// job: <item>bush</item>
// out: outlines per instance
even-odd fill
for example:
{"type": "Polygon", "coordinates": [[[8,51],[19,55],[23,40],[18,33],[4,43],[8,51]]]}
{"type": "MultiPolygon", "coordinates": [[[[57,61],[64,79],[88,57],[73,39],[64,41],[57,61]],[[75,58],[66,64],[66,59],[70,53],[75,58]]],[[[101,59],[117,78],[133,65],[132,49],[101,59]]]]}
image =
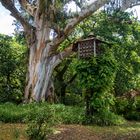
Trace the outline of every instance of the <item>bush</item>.
{"type": "Polygon", "coordinates": [[[84,105],[84,101],[83,97],[77,94],[69,93],[67,93],[65,99],[65,105],[75,106],[79,106],[83,107],[84,105]]]}
{"type": "Polygon", "coordinates": [[[50,113],[53,109],[55,113],[55,118],[60,120],[63,123],[69,124],[70,123],[75,123],[77,124],[82,123],[84,115],[84,109],[80,107],[75,107],[65,106],[60,104],[52,105],[45,103],[38,103],[26,104],[16,105],[11,103],[7,103],[5,104],[1,104],[0,107],[0,121],[7,123],[17,123],[15,122],[22,123],[27,122],[28,119],[26,118],[30,118],[32,120],[40,115],[42,115],[42,112],[46,113],[47,116],[49,111],[50,113]],[[28,115],[31,114],[33,115],[28,115]]]}
{"type": "Polygon", "coordinates": [[[115,125],[119,125],[125,123],[125,121],[123,117],[117,115],[110,111],[106,110],[103,111],[99,113],[96,113],[93,117],[92,119],[93,123],[94,123],[101,126],[106,126],[115,125]]]}
{"type": "Polygon", "coordinates": [[[17,123],[15,122],[22,123],[27,123],[28,126],[26,131],[29,138],[30,139],[42,140],[47,138],[48,135],[54,131],[53,126],[56,126],[54,125],[62,123],[69,124],[81,124],[83,121],[84,113],[84,109],[80,107],[74,107],[66,106],[59,104],[55,105],[51,105],[46,103],[35,103],[29,104],[17,105],[10,103],[0,104],[0,121],[8,123],[8,122],[13,123],[17,123]]]}
{"type": "Polygon", "coordinates": [[[30,114],[26,116],[25,122],[28,124],[28,127],[26,131],[29,138],[30,139],[42,140],[47,139],[48,135],[52,133],[54,129],[53,129],[56,124],[64,123],[67,124],[74,124],[72,123],[78,124],[83,122],[84,111],[82,108],[76,107],[69,107],[62,105],[50,105],[45,103],[41,103],[43,104],[33,106],[33,109],[30,110],[30,114]],[[40,106],[42,108],[37,108],[40,106]]]}
{"type": "Polygon", "coordinates": [[[85,116],[85,112],[83,108],[79,107],[67,107],[63,106],[63,110],[61,110],[62,108],[62,106],[59,107],[59,105],[57,109],[56,107],[57,114],[62,120],[61,121],[66,124],[82,124],[83,122],[83,120],[85,116]]]}
{"type": "Polygon", "coordinates": [[[9,122],[14,123],[19,123],[23,122],[23,119],[26,115],[27,110],[25,113],[25,110],[19,106],[16,105],[11,103],[6,103],[1,105],[0,106],[0,121],[7,123],[9,122]]]}
{"type": "Polygon", "coordinates": [[[28,127],[26,131],[29,138],[30,139],[43,140],[47,139],[47,136],[54,131],[53,130],[54,125],[59,123],[59,117],[58,119],[55,111],[54,108],[53,108],[50,106],[47,107],[49,108],[43,108],[38,111],[39,112],[33,112],[32,110],[31,114],[29,114],[26,118],[27,123],[28,121],[28,127]]]}
{"type": "Polygon", "coordinates": [[[115,110],[117,114],[124,115],[127,111],[127,107],[128,109],[129,102],[127,98],[124,98],[120,99],[122,98],[117,98],[116,101],[115,106],[115,110]]]}
{"type": "Polygon", "coordinates": [[[15,41],[14,37],[12,37],[5,35],[0,34],[0,102],[5,103],[5,102],[10,101],[16,103],[21,103],[23,95],[25,82],[26,68],[27,56],[27,50],[25,46],[20,44],[15,41]]]}
{"type": "Polygon", "coordinates": [[[131,120],[140,121],[140,112],[134,111],[130,111],[132,112],[128,112],[125,116],[126,119],[131,120]]]}
{"type": "Polygon", "coordinates": [[[131,120],[139,121],[140,119],[140,98],[138,97],[136,97],[136,98],[132,100],[133,99],[121,98],[117,98],[116,103],[115,110],[116,108],[116,113],[120,115],[123,115],[126,119],[131,120]]]}

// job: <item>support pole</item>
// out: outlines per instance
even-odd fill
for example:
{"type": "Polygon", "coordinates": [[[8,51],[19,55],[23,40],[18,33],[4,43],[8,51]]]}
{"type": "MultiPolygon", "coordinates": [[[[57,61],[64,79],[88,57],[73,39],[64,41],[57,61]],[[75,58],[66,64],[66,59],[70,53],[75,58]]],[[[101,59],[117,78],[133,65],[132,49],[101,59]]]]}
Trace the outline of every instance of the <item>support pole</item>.
{"type": "Polygon", "coordinates": [[[96,57],[96,40],[94,40],[94,47],[93,45],[94,49],[94,57],[96,57]]]}

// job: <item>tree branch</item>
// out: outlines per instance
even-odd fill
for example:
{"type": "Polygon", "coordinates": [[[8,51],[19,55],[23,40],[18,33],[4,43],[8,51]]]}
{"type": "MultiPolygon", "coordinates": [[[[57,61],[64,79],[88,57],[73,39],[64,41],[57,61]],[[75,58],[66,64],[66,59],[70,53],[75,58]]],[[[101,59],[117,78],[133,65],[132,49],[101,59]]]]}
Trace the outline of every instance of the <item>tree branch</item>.
{"type": "Polygon", "coordinates": [[[69,66],[72,61],[73,60],[69,60],[69,58],[64,65],[64,67],[60,70],[59,70],[55,68],[55,70],[57,73],[55,77],[57,77],[57,79],[61,80],[59,81],[64,81],[64,75],[67,70],[69,66]]]}
{"type": "Polygon", "coordinates": [[[32,26],[28,23],[28,21],[24,19],[14,5],[15,4],[11,1],[13,0],[1,0],[2,5],[12,13],[10,14],[14,17],[21,23],[25,30],[25,32],[31,29],[32,26]]]}
{"type": "Polygon", "coordinates": [[[67,61],[64,66],[63,69],[58,73],[63,77],[64,74],[67,70],[69,66],[72,61],[73,60],[67,60],[67,61]]]}
{"type": "MultiPolygon", "coordinates": [[[[55,38],[54,41],[52,49],[54,50],[58,48],[58,47],[67,37],[73,30],[75,27],[77,25],[86,18],[88,17],[98,10],[100,8],[106,4],[106,3],[112,1],[110,0],[94,0],[94,2],[93,2],[83,10],[80,12],[78,16],[74,17],[74,18],[69,20],[68,23],[65,28],[62,36],[60,37],[55,38]]],[[[122,0],[122,5],[121,10],[124,11],[129,8],[130,8],[131,5],[135,3],[135,0],[122,0]]],[[[136,4],[134,5],[138,5],[140,4],[136,4]]]]}
{"type": "Polygon", "coordinates": [[[73,48],[73,44],[71,44],[71,45],[58,54],[53,56],[52,55],[52,60],[54,63],[53,67],[55,68],[56,66],[62,62],[62,61],[73,53],[72,48],[73,48]]]}
{"type": "Polygon", "coordinates": [[[31,4],[26,0],[19,0],[19,2],[23,9],[32,16],[33,16],[34,18],[35,14],[37,7],[36,6],[31,4]]]}
{"type": "Polygon", "coordinates": [[[67,85],[73,82],[77,75],[77,73],[75,73],[67,83],[67,85]]]}
{"type": "Polygon", "coordinates": [[[79,15],[74,18],[69,20],[67,25],[66,26],[64,30],[65,35],[67,35],[71,33],[75,26],[85,19],[85,18],[89,17],[92,13],[96,12],[97,10],[103,6],[108,2],[112,0],[94,0],[94,2],[93,2],[83,10],[79,13],[79,15]]]}
{"type": "Polygon", "coordinates": [[[58,38],[54,39],[53,49],[57,49],[60,44],[66,39],[68,35],[72,32],[76,25],[77,25],[86,18],[90,16],[91,15],[93,15],[91,14],[97,11],[97,10],[106,4],[106,3],[112,1],[110,0],[93,0],[95,1],[91,3],[91,4],[84,8],[85,9],[81,11],[77,17],[77,15],[73,18],[69,20],[68,19],[68,23],[65,28],[64,31],[63,35],[60,37],[56,37],[58,38]]]}
{"type": "Polygon", "coordinates": [[[68,48],[64,49],[61,53],[60,51],[59,57],[62,61],[63,60],[69,56],[73,53],[72,48],[73,48],[73,44],[71,44],[68,48]]]}

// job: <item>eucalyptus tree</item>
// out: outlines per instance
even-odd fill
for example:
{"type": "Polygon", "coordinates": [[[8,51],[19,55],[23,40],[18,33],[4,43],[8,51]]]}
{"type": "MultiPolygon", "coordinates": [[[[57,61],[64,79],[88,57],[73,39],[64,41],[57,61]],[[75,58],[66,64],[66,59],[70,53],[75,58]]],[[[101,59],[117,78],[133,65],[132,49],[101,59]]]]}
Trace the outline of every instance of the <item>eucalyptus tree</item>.
{"type": "MultiPolygon", "coordinates": [[[[25,33],[28,44],[29,50],[30,50],[27,83],[25,91],[25,98],[27,101],[30,96],[34,100],[39,101],[45,98],[46,94],[50,94],[50,88],[49,86],[50,78],[54,68],[65,58],[71,54],[72,50],[72,44],[65,49],[60,52],[58,49],[61,43],[65,41],[72,32],[77,24],[84,19],[89,16],[98,9],[105,4],[106,1],[95,1],[91,3],[88,7],[82,9],[79,13],[75,14],[69,14],[67,10],[67,4],[72,0],[66,0],[62,1],[58,0],[57,1],[51,0],[40,0],[34,1],[18,0],[20,5],[30,16],[33,20],[27,20],[22,13],[19,12],[19,7],[16,6],[13,0],[1,0],[2,5],[10,11],[12,16],[14,16],[22,25],[25,33]],[[50,40],[50,35],[53,30],[55,36],[50,40]]],[[[78,4],[78,1],[74,1],[78,4]]],[[[81,3],[84,4],[84,1],[81,3]]]]}
{"type": "MultiPolygon", "coordinates": [[[[102,7],[108,2],[111,2],[111,0],[95,0],[90,2],[86,7],[85,0],[1,0],[1,4],[10,11],[12,16],[16,18],[22,25],[25,33],[29,50],[29,62],[27,78],[27,82],[25,90],[25,101],[28,101],[29,98],[38,101],[44,100],[46,96],[46,98],[52,93],[51,80],[51,76],[54,69],[61,62],[72,53],[72,45],[70,44],[63,49],[59,49],[61,44],[63,43],[74,30],[77,25],[86,18],[88,17],[102,7]],[[67,7],[70,2],[75,2],[79,10],[75,12],[67,12],[70,11],[67,7]],[[25,14],[19,11],[19,7],[27,13],[25,14]],[[53,31],[53,37],[50,39],[50,35],[53,31]],[[21,6],[15,6],[17,2],[21,6]]],[[[129,0],[129,2],[125,0],[121,0],[126,2],[124,6],[126,10],[130,6],[130,2],[135,2],[135,0],[129,0]]],[[[122,7],[123,10],[123,4],[122,7]]]]}

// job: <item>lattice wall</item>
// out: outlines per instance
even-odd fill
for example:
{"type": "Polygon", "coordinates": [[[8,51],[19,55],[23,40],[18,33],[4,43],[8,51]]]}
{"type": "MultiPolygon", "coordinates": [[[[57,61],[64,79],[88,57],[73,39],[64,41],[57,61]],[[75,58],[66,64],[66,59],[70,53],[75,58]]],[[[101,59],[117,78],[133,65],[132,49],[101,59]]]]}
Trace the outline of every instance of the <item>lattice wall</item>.
{"type": "Polygon", "coordinates": [[[78,43],[78,57],[81,58],[88,58],[94,55],[95,57],[96,53],[96,44],[95,40],[88,40],[86,41],[82,41],[78,43]]]}

